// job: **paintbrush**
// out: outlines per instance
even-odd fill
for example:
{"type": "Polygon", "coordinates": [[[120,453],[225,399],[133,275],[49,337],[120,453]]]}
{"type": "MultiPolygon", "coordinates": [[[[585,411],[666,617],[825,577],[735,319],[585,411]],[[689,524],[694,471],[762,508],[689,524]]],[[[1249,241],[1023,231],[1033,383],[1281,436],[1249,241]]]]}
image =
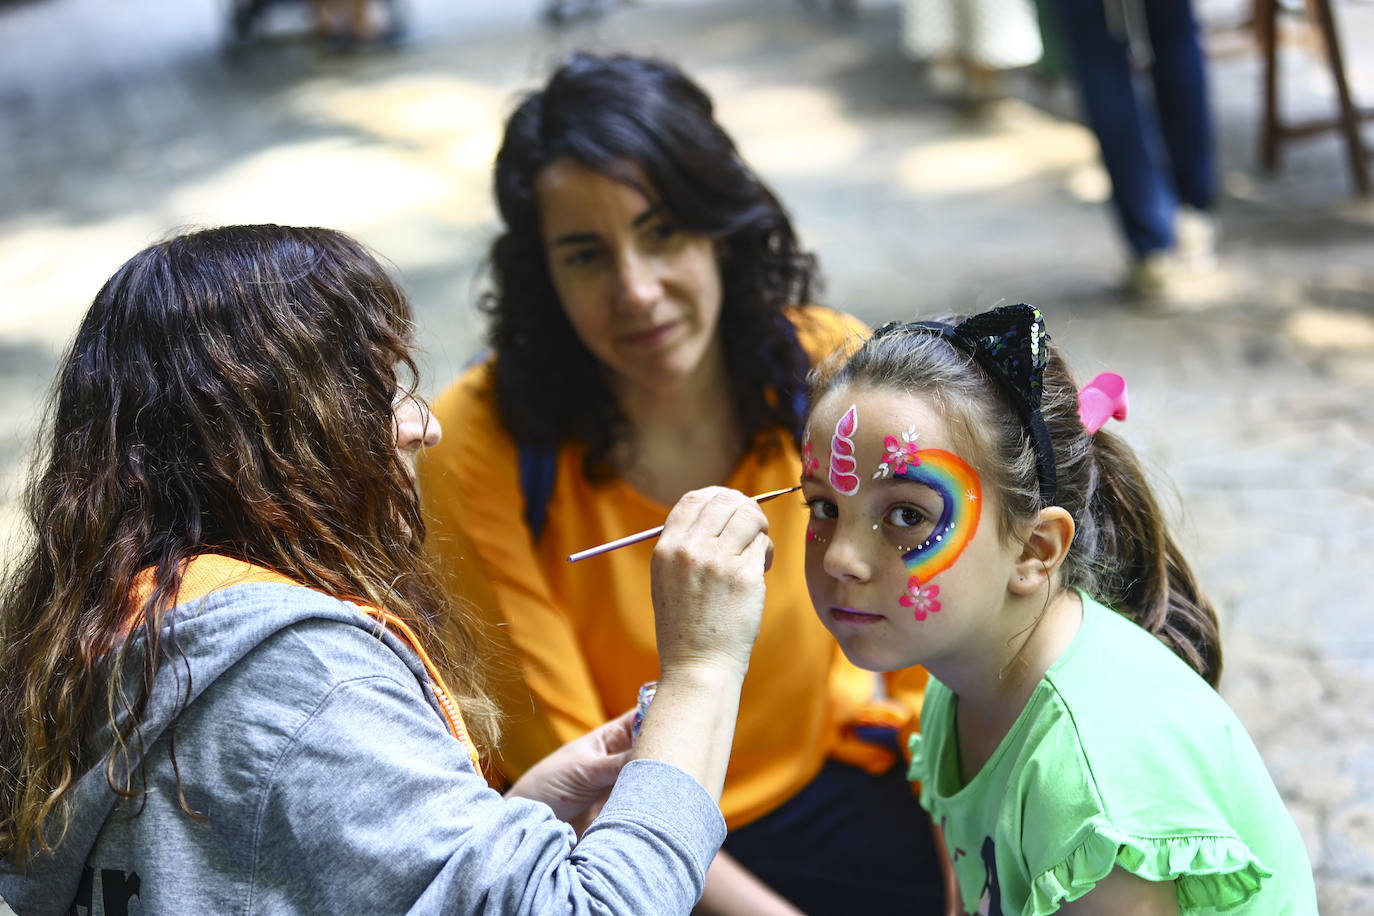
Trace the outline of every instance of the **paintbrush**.
{"type": "MultiPolygon", "coordinates": [[[[663,524],[655,527],[571,554],[567,557],[570,563],[601,554],[658,536],[664,529],[663,524]]],[[[761,503],[783,495],[795,492],[801,488],[801,484],[790,487],[767,492],[751,497],[755,501],[761,503]]]]}

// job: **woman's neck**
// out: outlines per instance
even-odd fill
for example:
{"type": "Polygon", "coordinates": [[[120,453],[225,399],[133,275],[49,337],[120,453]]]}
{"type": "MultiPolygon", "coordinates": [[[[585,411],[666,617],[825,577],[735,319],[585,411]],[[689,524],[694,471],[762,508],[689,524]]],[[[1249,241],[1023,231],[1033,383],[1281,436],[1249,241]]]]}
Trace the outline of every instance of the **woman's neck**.
{"type": "Polygon", "coordinates": [[[945,682],[958,696],[957,723],[962,779],[965,785],[982,769],[1015,723],[1047,671],[1062,655],[1076,636],[1082,620],[1082,606],[1078,593],[1061,588],[1041,610],[1034,595],[1013,606],[1010,620],[1035,622],[1017,638],[1002,642],[1008,649],[998,657],[989,657],[981,670],[967,670],[945,682]]]}
{"type": "Polygon", "coordinates": [[[648,387],[642,386],[617,392],[618,405],[628,424],[628,434],[612,455],[621,476],[643,494],[663,504],[672,504],[687,490],[725,482],[739,460],[744,448],[720,345],[710,349],[695,372],[679,381],[648,387]]]}

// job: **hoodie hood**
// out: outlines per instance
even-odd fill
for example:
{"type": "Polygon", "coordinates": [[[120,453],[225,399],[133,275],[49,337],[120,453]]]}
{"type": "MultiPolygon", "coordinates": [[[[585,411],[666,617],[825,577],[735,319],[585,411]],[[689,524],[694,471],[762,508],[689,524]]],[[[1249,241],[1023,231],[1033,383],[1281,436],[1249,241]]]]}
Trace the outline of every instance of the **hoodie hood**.
{"type": "MultiPolygon", "coordinates": [[[[162,635],[165,641],[174,622],[179,659],[159,665],[138,739],[130,739],[130,746],[150,748],[166,733],[183,709],[187,709],[229,669],[278,631],[312,619],[342,622],[367,630],[394,651],[424,685],[432,682],[423,662],[407,644],[354,603],[335,598],[295,583],[280,574],[221,556],[209,555],[193,559],[186,570],[177,605],[163,618],[162,635]]],[[[64,837],[51,852],[36,852],[18,872],[12,859],[0,860],[0,897],[21,916],[57,916],[74,912],[80,893],[90,894],[90,876],[83,881],[83,871],[104,825],[122,800],[109,786],[105,769],[113,743],[111,727],[106,723],[95,740],[102,753],[69,791],[70,820],[64,837]]],[[[137,668],[146,646],[146,636],[135,635],[127,663],[137,668]]],[[[445,714],[436,695],[425,691],[435,710],[445,714]]]]}

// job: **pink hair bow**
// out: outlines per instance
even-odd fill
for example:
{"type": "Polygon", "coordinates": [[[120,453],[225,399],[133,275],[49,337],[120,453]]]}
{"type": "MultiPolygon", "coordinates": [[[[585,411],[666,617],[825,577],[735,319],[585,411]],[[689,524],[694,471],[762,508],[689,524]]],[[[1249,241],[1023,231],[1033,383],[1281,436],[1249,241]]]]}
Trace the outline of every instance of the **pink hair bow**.
{"type": "Polygon", "coordinates": [[[1104,371],[1095,377],[1079,391],[1079,415],[1089,435],[1094,435],[1110,417],[1123,422],[1127,416],[1128,403],[1126,382],[1121,375],[1104,371]]]}

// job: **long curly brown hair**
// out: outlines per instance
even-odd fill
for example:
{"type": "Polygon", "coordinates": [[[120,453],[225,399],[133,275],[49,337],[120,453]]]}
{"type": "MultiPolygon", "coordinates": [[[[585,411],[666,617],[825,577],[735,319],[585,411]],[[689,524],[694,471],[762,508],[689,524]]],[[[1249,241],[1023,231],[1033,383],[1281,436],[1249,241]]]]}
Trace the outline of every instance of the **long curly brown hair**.
{"type": "Polygon", "coordinates": [[[0,856],[25,857],[60,843],[69,817],[63,797],[81,773],[103,762],[111,788],[127,798],[142,795],[139,728],[157,668],[184,663],[171,625],[160,632],[159,612],[178,591],[184,560],[212,551],[256,563],[332,595],[355,597],[397,614],[414,628],[449,683],[479,746],[493,746],[497,720],[481,683],[478,640],[462,615],[449,612],[422,548],[424,530],[412,477],[396,449],[391,403],[398,387],[414,393],[416,368],[410,354],[411,314],[403,293],[363,245],[333,230],[265,225],[226,227],[182,234],[136,254],[104,285],[84,318],[60,372],[26,501],[31,541],[0,592],[0,856]],[[107,720],[116,734],[114,752],[88,747],[88,735],[107,720]],[[130,597],[136,575],[153,568],[155,592],[142,604],[130,597]]]}

